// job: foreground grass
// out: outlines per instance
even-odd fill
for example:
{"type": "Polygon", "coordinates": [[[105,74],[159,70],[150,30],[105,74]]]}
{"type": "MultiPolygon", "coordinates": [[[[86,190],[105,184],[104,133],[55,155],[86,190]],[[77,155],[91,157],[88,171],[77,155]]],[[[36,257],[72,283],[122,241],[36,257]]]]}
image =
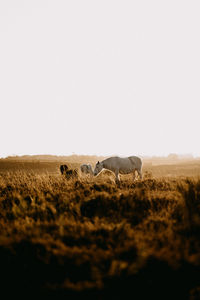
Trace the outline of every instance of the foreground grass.
{"type": "Polygon", "coordinates": [[[0,260],[2,280],[2,289],[9,293],[11,285],[13,292],[26,295],[33,294],[50,296],[81,298],[85,296],[92,299],[127,298],[145,299],[151,296],[158,299],[199,299],[200,293],[200,180],[196,178],[153,178],[149,175],[142,180],[134,183],[128,179],[124,180],[118,187],[111,178],[102,176],[96,179],[89,179],[67,180],[59,175],[40,175],[20,171],[12,173],[0,173],[0,260]]]}

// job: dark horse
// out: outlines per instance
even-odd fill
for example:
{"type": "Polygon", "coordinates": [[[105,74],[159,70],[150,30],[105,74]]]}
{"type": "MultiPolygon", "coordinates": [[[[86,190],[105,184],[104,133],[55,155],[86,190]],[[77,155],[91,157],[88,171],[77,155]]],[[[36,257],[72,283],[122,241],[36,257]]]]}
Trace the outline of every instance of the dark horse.
{"type": "Polygon", "coordinates": [[[76,178],[78,177],[78,171],[75,169],[69,169],[67,165],[60,165],[60,171],[62,175],[64,175],[67,179],[76,178]]]}

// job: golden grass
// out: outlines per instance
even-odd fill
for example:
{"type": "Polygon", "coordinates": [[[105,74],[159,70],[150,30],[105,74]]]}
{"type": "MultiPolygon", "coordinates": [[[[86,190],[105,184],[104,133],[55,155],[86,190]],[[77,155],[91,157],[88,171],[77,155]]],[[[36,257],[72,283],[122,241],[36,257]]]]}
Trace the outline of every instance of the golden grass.
{"type": "Polygon", "coordinates": [[[185,177],[186,173],[191,174],[191,165],[178,166],[179,170],[174,176],[166,176],[173,171],[176,166],[155,168],[151,167],[144,169],[144,180],[133,182],[128,176],[122,177],[121,185],[116,185],[112,175],[108,172],[95,178],[83,177],[68,181],[59,174],[59,163],[49,164],[46,168],[38,162],[29,169],[26,164],[21,170],[17,167],[21,164],[13,161],[7,168],[0,167],[0,260],[2,279],[2,289],[8,293],[12,290],[17,294],[51,296],[62,298],[81,298],[85,297],[93,299],[127,299],[131,298],[144,299],[151,297],[158,299],[198,299],[200,288],[200,181],[199,176],[185,177]]]}

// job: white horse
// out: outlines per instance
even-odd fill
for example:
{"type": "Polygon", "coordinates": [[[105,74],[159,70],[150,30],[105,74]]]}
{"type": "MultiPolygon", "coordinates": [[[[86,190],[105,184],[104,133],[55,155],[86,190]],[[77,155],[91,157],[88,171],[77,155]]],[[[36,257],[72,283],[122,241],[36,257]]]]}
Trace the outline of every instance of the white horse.
{"type": "Polygon", "coordinates": [[[80,167],[82,173],[84,174],[88,174],[93,175],[93,173],[92,166],[89,164],[82,164],[80,167]]]}
{"type": "Polygon", "coordinates": [[[137,172],[140,177],[141,180],[142,178],[142,162],[140,158],[135,156],[131,156],[129,157],[124,158],[118,157],[111,157],[100,162],[98,161],[95,166],[94,173],[95,176],[100,173],[103,169],[107,169],[111,171],[115,174],[116,178],[116,182],[118,182],[120,181],[119,176],[119,174],[128,174],[133,173],[133,179],[135,179],[135,171],[137,171],[137,172]]]}

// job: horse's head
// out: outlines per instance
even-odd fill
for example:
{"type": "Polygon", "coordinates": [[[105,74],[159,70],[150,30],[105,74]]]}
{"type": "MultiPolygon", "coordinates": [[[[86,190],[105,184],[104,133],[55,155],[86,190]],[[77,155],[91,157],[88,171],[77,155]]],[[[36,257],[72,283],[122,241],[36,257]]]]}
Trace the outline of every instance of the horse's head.
{"type": "Polygon", "coordinates": [[[94,176],[95,176],[100,173],[103,168],[103,163],[98,161],[95,166],[94,172],[94,176]]]}

